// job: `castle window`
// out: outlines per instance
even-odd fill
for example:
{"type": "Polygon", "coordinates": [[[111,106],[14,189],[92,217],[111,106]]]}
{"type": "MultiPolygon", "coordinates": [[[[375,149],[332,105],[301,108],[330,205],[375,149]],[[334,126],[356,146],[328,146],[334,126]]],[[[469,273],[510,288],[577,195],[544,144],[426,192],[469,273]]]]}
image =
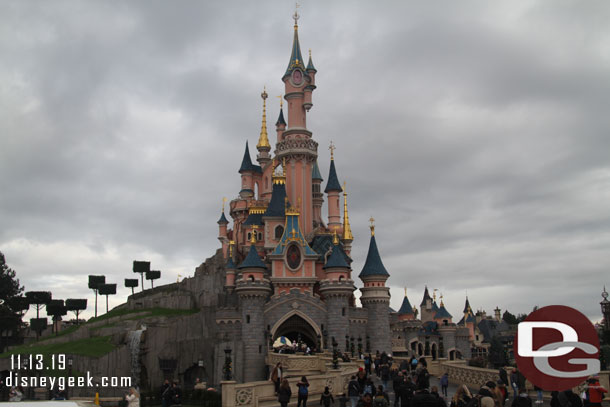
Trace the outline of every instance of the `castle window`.
{"type": "Polygon", "coordinates": [[[342,309],[342,316],[345,316],[346,314],[346,309],[344,306],[342,309]]]}
{"type": "Polygon", "coordinates": [[[249,324],[250,322],[250,315],[246,315],[246,323],[249,324]]]}
{"type": "Polygon", "coordinates": [[[248,232],[247,235],[247,241],[250,241],[251,239],[251,235],[252,237],[251,232],[248,232]]]}
{"type": "Polygon", "coordinates": [[[448,320],[443,320],[443,324],[444,326],[448,326],[448,320]]]}
{"type": "Polygon", "coordinates": [[[344,276],[339,276],[339,281],[342,281],[344,278],[344,276]]]}
{"type": "Polygon", "coordinates": [[[258,350],[260,355],[261,352],[262,354],[262,345],[259,345],[258,350]]]}
{"type": "Polygon", "coordinates": [[[263,239],[263,237],[262,232],[258,232],[258,237],[257,239],[258,241],[262,241],[263,239]]]}
{"type": "Polygon", "coordinates": [[[284,228],[282,225],[278,225],[275,229],[274,234],[276,240],[280,240],[284,232],[284,228]]]}
{"type": "Polygon", "coordinates": [[[255,279],[253,275],[249,275],[248,278],[250,281],[254,281],[255,279]]]}

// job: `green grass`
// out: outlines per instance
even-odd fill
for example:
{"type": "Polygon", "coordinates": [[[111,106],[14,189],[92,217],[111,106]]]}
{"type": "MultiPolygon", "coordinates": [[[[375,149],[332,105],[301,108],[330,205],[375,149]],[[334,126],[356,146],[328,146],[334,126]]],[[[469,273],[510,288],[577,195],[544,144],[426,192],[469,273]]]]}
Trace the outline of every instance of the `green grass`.
{"type": "Polygon", "coordinates": [[[153,308],[151,309],[122,309],[110,311],[103,315],[88,320],[87,324],[105,320],[114,317],[138,313],[147,313],[145,314],[136,316],[132,318],[126,318],[129,319],[139,319],[151,317],[160,317],[165,316],[169,317],[189,315],[199,312],[199,309],[179,309],[157,308],[153,308]]]}
{"type": "Polygon", "coordinates": [[[0,358],[4,358],[14,354],[42,354],[46,355],[55,354],[71,354],[92,357],[100,357],[110,352],[117,347],[111,343],[111,336],[101,336],[97,337],[86,338],[64,343],[42,344],[39,342],[33,344],[20,346],[13,349],[11,351],[0,354],[0,358]]]}
{"type": "Polygon", "coordinates": [[[55,334],[50,335],[52,336],[47,336],[43,338],[39,339],[38,343],[51,339],[58,337],[64,336],[76,331],[80,326],[81,325],[78,326],[74,325],[64,329],[62,329],[59,333],[55,334]]]}

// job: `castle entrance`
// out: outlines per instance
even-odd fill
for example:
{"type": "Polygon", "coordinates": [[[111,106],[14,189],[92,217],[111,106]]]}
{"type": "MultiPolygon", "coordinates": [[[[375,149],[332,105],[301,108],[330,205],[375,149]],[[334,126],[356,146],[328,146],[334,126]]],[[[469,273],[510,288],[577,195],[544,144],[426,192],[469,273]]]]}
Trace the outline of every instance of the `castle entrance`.
{"type": "Polygon", "coordinates": [[[318,338],[318,334],[312,325],[300,316],[295,314],[286,319],[275,331],[273,337],[274,342],[279,337],[284,336],[294,342],[299,342],[304,343],[312,349],[317,348],[318,338]]]}

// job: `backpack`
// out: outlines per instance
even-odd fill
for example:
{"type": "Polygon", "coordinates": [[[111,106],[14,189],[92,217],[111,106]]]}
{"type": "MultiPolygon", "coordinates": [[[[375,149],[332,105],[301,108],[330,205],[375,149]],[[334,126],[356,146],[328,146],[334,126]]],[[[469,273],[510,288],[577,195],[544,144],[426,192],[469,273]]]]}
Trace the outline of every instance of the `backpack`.
{"type": "Polygon", "coordinates": [[[370,393],[368,394],[372,394],[372,386],[369,384],[368,384],[364,386],[363,394],[370,393]]]}
{"type": "Polygon", "coordinates": [[[308,387],[305,385],[301,385],[300,384],[298,394],[302,396],[308,395],[308,387]]]}

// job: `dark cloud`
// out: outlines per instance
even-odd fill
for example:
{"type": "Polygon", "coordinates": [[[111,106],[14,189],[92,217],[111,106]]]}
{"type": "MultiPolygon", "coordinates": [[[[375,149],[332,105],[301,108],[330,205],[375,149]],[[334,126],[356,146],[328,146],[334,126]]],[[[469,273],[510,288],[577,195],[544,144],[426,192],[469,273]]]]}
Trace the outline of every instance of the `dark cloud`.
{"type": "MultiPolygon", "coordinates": [[[[609,7],[603,2],[565,2],[543,4],[521,2],[487,5],[473,2],[305,3],[301,6],[300,36],[303,52],[311,48],[319,74],[308,124],[320,146],[320,167],[325,179],[328,172],[328,144],[332,139],[338,147],[336,161],[340,181],[347,181],[354,234],[354,271],[360,272],[368,245],[368,217],[376,217],[378,245],[391,277],[393,307],[400,305],[403,286],[408,286],[412,303],[419,303],[424,284],[442,291],[449,309],[457,319],[467,290],[473,307],[527,312],[535,305],[561,303],[574,306],[593,318],[599,318],[598,296],[609,263],[610,217],[609,117],[609,7]]],[[[260,128],[261,90],[265,84],[271,97],[279,94],[292,40],[292,3],[117,2],[64,2],[4,2],[0,8],[0,182],[0,247],[28,289],[51,288],[57,297],[86,296],[86,274],[104,274],[121,286],[133,259],[149,259],[163,271],[163,282],[188,274],[217,248],[217,221],[222,196],[235,197],[239,189],[238,169],[246,139],[254,146],[260,128]]],[[[270,134],[278,111],[276,98],[270,97],[268,111],[270,134]]],[[[121,287],[111,304],[118,305],[129,291],[121,287]]]]}

